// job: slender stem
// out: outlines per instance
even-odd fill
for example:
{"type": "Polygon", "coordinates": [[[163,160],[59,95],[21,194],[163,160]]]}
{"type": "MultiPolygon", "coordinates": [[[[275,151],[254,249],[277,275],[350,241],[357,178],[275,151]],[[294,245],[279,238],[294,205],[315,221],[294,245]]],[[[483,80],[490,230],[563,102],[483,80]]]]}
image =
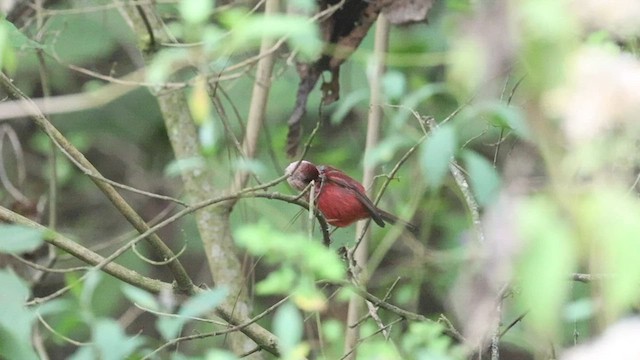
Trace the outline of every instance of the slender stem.
{"type": "MultiPolygon", "coordinates": [[[[147,277],[114,262],[112,256],[105,258],[68,238],[37,223],[5,208],[0,206],[0,219],[7,222],[24,225],[45,231],[45,241],[57,247],[79,259],[96,267],[122,281],[155,294],[165,291],[177,293],[177,289],[171,284],[147,277]]],[[[277,338],[267,330],[259,325],[235,313],[232,307],[225,305],[220,305],[215,309],[216,314],[240,331],[256,342],[261,348],[276,356],[280,354],[277,338]]],[[[185,293],[194,294],[203,290],[194,285],[185,293]]]]}
{"type": "MultiPolygon", "coordinates": [[[[371,89],[369,115],[368,119],[363,178],[363,183],[369,197],[372,197],[375,169],[368,160],[373,151],[378,146],[380,135],[380,126],[382,118],[382,99],[381,84],[385,69],[384,59],[388,48],[389,24],[384,15],[379,15],[376,27],[373,60],[375,64],[375,69],[371,75],[370,84],[371,89]]],[[[365,271],[367,267],[369,233],[367,233],[367,221],[358,221],[356,229],[356,246],[353,255],[356,269],[352,269],[351,273],[355,276],[353,280],[365,287],[369,275],[365,271]]],[[[357,355],[356,348],[358,344],[359,332],[358,320],[361,316],[363,302],[361,298],[353,296],[349,301],[347,319],[347,324],[357,324],[346,328],[345,350],[345,359],[355,359],[357,355]]],[[[374,309],[371,315],[375,318],[374,309]]],[[[373,310],[373,305],[368,307],[373,310]]]]}
{"type": "MultiPolygon", "coordinates": [[[[273,40],[265,37],[262,40],[260,51],[260,55],[266,54],[260,57],[257,66],[248,116],[246,132],[242,146],[242,156],[246,159],[251,159],[255,157],[257,144],[259,139],[260,131],[263,125],[264,121],[271,82],[271,77],[274,61],[274,55],[270,50],[273,45],[273,40]]],[[[237,191],[246,185],[249,176],[249,172],[245,170],[238,170],[231,192],[237,191]]],[[[267,0],[265,4],[265,9],[264,14],[266,18],[279,12],[280,0],[267,0]]],[[[234,202],[230,202],[228,206],[233,206],[234,202]]]]}
{"type": "MultiPolygon", "coordinates": [[[[26,96],[13,83],[4,73],[0,73],[0,85],[13,97],[22,101],[23,105],[31,110],[31,117],[34,121],[69,158],[74,162],[89,170],[96,175],[102,176],[99,172],[84,156],[79,150],[64,137],[42,113],[38,107],[26,96]]],[[[112,185],[98,180],[93,177],[89,177],[94,183],[98,187],[133,226],[138,232],[143,233],[149,229],[148,225],[122,197],[112,185]]],[[[175,259],[167,265],[177,283],[178,288],[185,292],[192,288],[193,283],[178,259],[175,259]]],[[[148,241],[160,258],[165,259],[173,258],[174,254],[171,250],[156,234],[149,236],[148,241]]]]}

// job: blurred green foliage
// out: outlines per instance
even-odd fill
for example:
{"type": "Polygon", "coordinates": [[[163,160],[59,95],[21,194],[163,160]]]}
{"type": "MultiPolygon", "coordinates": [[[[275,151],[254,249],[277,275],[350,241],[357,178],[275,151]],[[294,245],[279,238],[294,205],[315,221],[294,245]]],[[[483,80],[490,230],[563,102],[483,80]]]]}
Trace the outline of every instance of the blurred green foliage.
{"type": "MultiPolygon", "coordinates": [[[[370,94],[369,71],[373,48],[373,30],[341,70],[341,100],[323,108],[319,89],[311,93],[303,126],[305,136],[317,121],[322,125],[306,155],[313,163],[334,165],[357,179],[363,164],[379,166],[376,189],[398,161],[412,146],[418,149],[392,178],[379,206],[420,226],[420,238],[413,239],[373,227],[368,291],[382,295],[400,278],[386,301],[437,320],[442,313],[455,320],[450,297],[460,278],[474,271],[492,279],[506,277],[512,289],[504,300],[502,324],[528,310],[525,319],[506,334],[501,345],[515,352],[514,358],[531,358],[551,341],[558,348],[570,347],[579,331],[580,341],[596,337],[608,324],[631,313],[638,304],[640,276],[640,206],[634,181],[640,162],[635,148],[639,134],[634,115],[616,110],[597,117],[603,124],[582,121],[577,128],[596,127],[595,138],[576,144],[568,130],[570,81],[586,49],[598,49],[613,59],[623,57],[638,67],[638,34],[631,38],[588,24],[563,0],[519,0],[487,21],[485,4],[466,0],[437,1],[427,23],[391,29],[387,71],[382,81],[384,120],[378,145],[365,159],[364,148],[370,94]],[[487,233],[503,235],[501,242],[474,245],[469,210],[449,172],[451,158],[459,162],[483,215],[498,207],[501,198],[518,200],[487,233]],[[605,276],[594,285],[568,281],[575,271],[605,276]],[[533,174],[519,168],[509,174],[506,169],[510,159],[518,165],[535,162],[533,174]],[[419,116],[431,116],[443,124],[431,131],[419,116]],[[490,271],[504,265],[514,271],[498,276],[490,271]],[[534,186],[520,182],[519,175],[542,182],[534,186]],[[514,158],[520,146],[527,148],[525,160],[514,158]],[[505,26],[492,34],[492,21],[505,26]]],[[[227,188],[237,168],[250,171],[260,183],[279,176],[290,159],[284,157],[288,123],[299,79],[287,57],[292,50],[303,60],[316,60],[322,51],[319,26],[303,15],[264,16],[245,7],[216,4],[210,0],[188,0],[158,4],[159,14],[180,45],[162,43],[146,67],[145,80],[154,86],[134,90],[99,108],[51,115],[52,122],[109,178],[145,190],[181,197],[181,171],[213,168],[212,187],[227,188]],[[257,159],[241,160],[235,147],[241,142],[254,84],[254,63],[233,71],[230,77],[212,85],[211,79],[254,56],[263,38],[285,42],[276,57],[265,124],[260,135],[257,159]],[[190,108],[199,132],[201,158],[174,160],[154,93],[167,81],[184,82],[190,108]]],[[[208,290],[174,308],[171,302],[97,273],[50,275],[47,284],[32,290],[11,271],[0,271],[0,357],[27,359],[37,357],[31,341],[36,325],[46,347],[55,355],[77,359],[141,357],[178,336],[213,330],[214,325],[197,323],[192,317],[205,316],[228,295],[222,287],[208,290]],[[31,296],[41,296],[65,285],[72,286],[70,293],[45,305],[23,306],[31,296]],[[142,320],[128,327],[116,321],[126,310],[146,312],[142,320]],[[55,329],[54,333],[37,324],[38,313],[55,329]],[[64,337],[92,343],[88,346],[72,346],[64,337]]],[[[320,245],[320,236],[297,207],[283,202],[249,198],[240,200],[230,218],[235,239],[250,265],[255,312],[268,308],[275,297],[292,296],[273,315],[259,322],[279,336],[285,358],[341,358],[347,330],[343,306],[347,291],[334,294],[317,282],[348,279],[345,263],[335,250],[356,243],[354,228],[336,230],[331,248],[320,245]],[[321,346],[309,339],[322,335],[321,346]]],[[[118,8],[104,1],[62,1],[45,8],[41,30],[32,16],[15,23],[0,19],[0,66],[27,95],[42,98],[42,70],[52,96],[91,93],[144,66],[141,54],[147,44],[138,44],[118,8]],[[88,72],[105,75],[95,79],[88,72]],[[69,66],[86,68],[80,73],[69,66]]],[[[55,165],[58,183],[58,228],[85,246],[107,255],[126,240],[131,230],[82,173],[60,154],[55,165]]],[[[393,325],[387,340],[373,319],[362,323],[359,359],[462,359],[471,351],[450,337],[448,325],[426,321],[393,325]]],[[[17,129],[25,154],[28,178],[18,187],[33,204],[48,195],[50,141],[22,119],[7,122],[17,129]]],[[[173,248],[187,247],[181,258],[198,284],[210,283],[199,237],[191,216],[162,230],[173,248]]],[[[586,108],[604,98],[613,110],[623,109],[640,91],[634,72],[591,79],[599,96],[580,100],[577,107],[586,108]],[[630,97],[616,95],[614,86],[621,86],[630,97]]],[[[0,253],[12,254],[35,250],[48,234],[4,223],[0,228],[0,253]]],[[[223,351],[224,339],[185,342],[172,356],[176,358],[232,359],[236,356],[223,351]]],[[[174,208],[158,200],[126,192],[127,198],[147,220],[174,208]]],[[[117,262],[153,277],[169,281],[167,274],[129,252],[117,262]]],[[[3,149],[8,177],[16,179],[15,160],[3,149]]],[[[316,9],[314,1],[291,1],[305,13],[316,9]]],[[[1,188],[2,207],[12,205],[12,196],[1,188]]],[[[393,313],[379,310],[384,324],[398,319],[393,313]]],[[[61,254],[60,268],[80,265],[61,254]]],[[[465,294],[480,303],[483,292],[473,289],[465,294]]],[[[466,318],[458,318],[452,325],[463,330],[466,318]]],[[[285,184],[273,190],[292,194],[285,184]]]]}

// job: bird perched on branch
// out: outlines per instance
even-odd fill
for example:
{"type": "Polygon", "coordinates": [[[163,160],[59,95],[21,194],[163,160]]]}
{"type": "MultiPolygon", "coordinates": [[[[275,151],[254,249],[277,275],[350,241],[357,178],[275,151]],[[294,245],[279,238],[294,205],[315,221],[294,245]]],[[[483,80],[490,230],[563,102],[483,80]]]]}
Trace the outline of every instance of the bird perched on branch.
{"type": "Polygon", "coordinates": [[[396,216],[378,208],[367,196],[363,185],[336,168],[324,165],[317,166],[310,162],[304,160],[289,164],[285,170],[285,174],[288,175],[288,182],[295,190],[302,191],[314,180],[314,191],[315,197],[314,202],[329,224],[338,227],[345,227],[359,220],[370,218],[379,226],[384,227],[386,223],[401,224],[414,234],[418,229],[413,225],[400,219],[396,216]]]}

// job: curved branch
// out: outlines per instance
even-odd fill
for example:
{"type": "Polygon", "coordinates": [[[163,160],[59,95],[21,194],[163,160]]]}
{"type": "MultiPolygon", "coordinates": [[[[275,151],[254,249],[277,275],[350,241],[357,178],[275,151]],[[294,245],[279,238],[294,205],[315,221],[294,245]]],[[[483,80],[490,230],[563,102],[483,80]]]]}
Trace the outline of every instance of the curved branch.
{"type": "MultiPolygon", "coordinates": [[[[33,120],[74,163],[78,164],[87,169],[94,174],[102,177],[99,171],[85,158],[83,154],[62,135],[44,115],[36,105],[13,84],[11,80],[4,73],[0,73],[0,85],[13,97],[21,101],[23,105],[31,110],[33,120]]],[[[124,199],[111,184],[99,180],[94,177],[89,177],[93,182],[125,217],[138,232],[143,233],[147,231],[149,227],[146,223],[124,199]]],[[[177,258],[167,264],[167,265],[177,283],[178,288],[184,291],[188,291],[193,285],[192,281],[182,265],[177,258]]],[[[174,253],[156,234],[149,236],[148,241],[158,256],[164,259],[168,259],[174,257],[174,253]]]]}
{"type": "MultiPolygon", "coordinates": [[[[180,289],[175,289],[173,285],[168,283],[147,277],[114,262],[111,256],[106,258],[84,247],[63,235],[51,230],[46,227],[0,206],[0,220],[22,225],[46,231],[45,241],[63,250],[84,262],[92,265],[122,281],[155,294],[165,291],[171,291],[175,293],[181,293],[180,289]]],[[[280,354],[277,337],[261,326],[252,322],[247,324],[246,320],[237,315],[230,306],[220,305],[215,310],[216,314],[253,340],[263,349],[276,356],[280,354]]],[[[193,284],[189,290],[183,293],[193,294],[204,291],[193,284]]]]}

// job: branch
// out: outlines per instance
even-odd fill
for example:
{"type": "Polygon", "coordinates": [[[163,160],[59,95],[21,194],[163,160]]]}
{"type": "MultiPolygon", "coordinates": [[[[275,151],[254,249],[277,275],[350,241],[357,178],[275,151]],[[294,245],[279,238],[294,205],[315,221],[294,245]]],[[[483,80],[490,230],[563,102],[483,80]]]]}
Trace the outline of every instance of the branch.
{"type": "MultiPolygon", "coordinates": [[[[380,128],[383,114],[381,105],[383,96],[382,91],[382,80],[385,70],[384,58],[387,52],[390,27],[388,20],[382,15],[378,15],[375,36],[374,55],[375,67],[370,80],[371,96],[367,128],[365,152],[365,164],[363,174],[363,183],[369,197],[372,197],[375,169],[367,159],[378,145],[380,136],[380,128]]],[[[369,221],[358,221],[356,228],[356,244],[353,249],[354,264],[348,262],[355,281],[363,285],[367,283],[369,275],[366,270],[367,265],[370,236],[370,232],[367,232],[369,221]],[[356,271],[355,267],[360,267],[360,272],[356,271]]],[[[349,301],[347,319],[347,324],[356,324],[356,326],[348,328],[346,332],[345,347],[346,358],[353,360],[356,356],[356,348],[359,332],[357,321],[362,311],[362,300],[352,296],[349,301]]],[[[367,306],[373,319],[377,322],[380,328],[384,328],[371,303],[367,301],[367,306]]]]}
{"type": "MultiPolygon", "coordinates": [[[[453,176],[455,181],[463,195],[463,197],[470,212],[477,239],[480,243],[484,243],[484,233],[480,217],[479,207],[470,189],[470,187],[467,181],[455,159],[451,159],[449,166],[450,171],[453,176]]],[[[422,119],[426,122],[431,132],[433,132],[438,126],[434,119],[431,117],[423,117],[422,119]]]]}
{"type": "MultiPolygon", "coordinates": [[[[26,96],[12,82],[4,73],[0,73],[0,85],[13,97],[21,101],[23,106],[30,109],[31,116],[34,121],[52,140],[65,155],[74,163],[96,175],[102,177],[98,170],[85,158],[83,154],[68,141],[53,125],[42,113],[38,107],[26,96]]],[[[98,187],[133,226],[138,232],[143,233],[147,231],[149,227],[146,223],[124,199],[115,189],[112,185],[99,180],[94,177],[90,177],[94,184],[98,187]]],[[[181,263],[177,258],[167,264],[167,265],[177,283],[178,288],[185,292],[192,288],[192,282],[181,263]]],[[[151,235],[148,240],[157,255],[163,259],[169,259],[175,257],[170,248],[156,235],[151,235]]]]}
{"type": "MultiPolygon", "coordinates": [[[[112,261],[111,257],[105,258],[62,235],[5,208],[0,206],[0,220],[30,227],[45,231],[45,241],[59,248],[86,263],[90,264],[122,281],[152,293],[157,294],[163,291],[169,291],[177,294],[182,293],[171,284],[147,277],[112,261]]],[[[263,349],[276,356],[280,354],[276,336],[259,325],[252,322],[248,325],[243,318],[235,314],[232,307],[220,304],[215,310],[217,315],[232,325],[237,326],[239,330],[257,343],[263,349]]],[[[193,294],[204,291],[193,284],[186,294],[193,294]]]]}
{"type": "MultiPolygon", "coordinates": [[[[104,262],[105,258],[68,238],[46,227],[3,207],[0,207],[0,220],[10,223],[18,224],[45,231],[45,235],[44,240],[79,259],[84,262],[95,266],[104,262]]],[[[136,272],[113,262],[109,262],[102,266],[103,271],[134,286],[141,288],[153,293],[158,293],[163,290],[171,290],[173,286],[155,279],[147,278],[136,272]]]]}
{"type": "MultiPolygon", "coordinates": [[[[251,159],[255,157],[260,131],[263,125],[271,83],[271,77],[274,61],[274,57],[273,53],[270,49],[274,41],[265,36],[262,40],[259,54],[260,60],[258,61],[252,93],[250,106],[248,115],[246,132],[242,146],[242,151],[241,155],[245,159],[251,159]]],[[[231,191],[236,191],[246,185],[249,175],[249,171],[241,169],[237,171],[234,183],[232,185],[231,191]]],[[[279,4],[279,0],[266,0],[264,14],[267,18],[278,12],[279,4]]],[[[230,202],[229,207],[233,206],[235,202],[230,202]]]]}

